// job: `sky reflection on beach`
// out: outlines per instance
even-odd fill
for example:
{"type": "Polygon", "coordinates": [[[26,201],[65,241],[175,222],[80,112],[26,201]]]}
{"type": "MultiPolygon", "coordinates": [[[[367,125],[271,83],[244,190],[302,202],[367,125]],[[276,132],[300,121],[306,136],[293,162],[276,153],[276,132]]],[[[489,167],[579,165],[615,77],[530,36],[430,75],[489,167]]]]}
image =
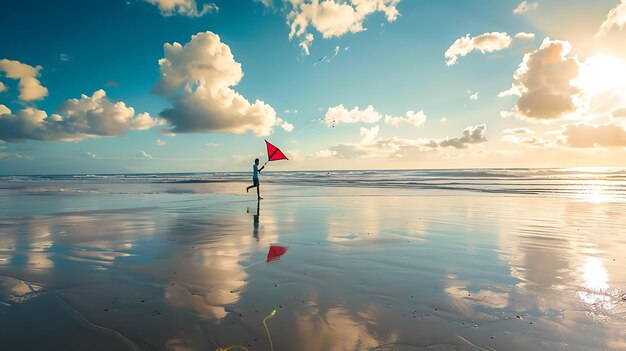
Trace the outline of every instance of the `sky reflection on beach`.
{"type": "MultiPolygon", "coordinates": [[[[402,191],[391,189],[355,189],[268,186],[260,209],[254,199],[227,194],[43,195],[37,197],[38,207],[57,206],[51,213],[0,218],[0,329],[31,326],[35,331],[47,328],[36,320],[55,312],[65,324],[66,333],[29,342],[33,350],[47,342],[60,342],[68,335],[89,329],[104,339],[132,349],[199,350],[242,344],[256,350],[268,349],[262,320],[274,308],[278,312],[268,323],[276,350],[353,350],[386,349],[409,350],[427,348],[474,350],[493,349],[524,350],[583,349],[625,349],[626,279],[622,261],[626,247],[621,223],[626,222],[626,206],[620,202],[582,202],[575,199],[480,195],[457,192],[402,191]],[[264,262],[271,243],[288,246],[290,251],[275,262],[264,262]],[[44,300],[49,307],[36,311],[27,309],[44,300]],[[81,203],[89,204],[84,211],[78,210],[81,203]]],[[[22,342],[20,336],[0,332],[10,347],[22,342]]],[[[94,335],[75,339],[76,344],[93,346],[94,335]]]]}

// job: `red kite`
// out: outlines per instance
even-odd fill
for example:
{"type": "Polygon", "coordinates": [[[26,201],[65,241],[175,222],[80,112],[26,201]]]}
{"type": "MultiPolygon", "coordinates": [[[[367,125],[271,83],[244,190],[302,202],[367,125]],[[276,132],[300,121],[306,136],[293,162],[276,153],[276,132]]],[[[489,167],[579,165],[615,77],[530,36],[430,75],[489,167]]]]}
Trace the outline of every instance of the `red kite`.
{"type": "Polygon", "coordinates": [[[270,245],[270,248],[267,257],[266,262],[270,262],[274,260],[279,259],[282,255],[286,253],[288,247],[275,245],[270,245]]]}
{"type": "Polygon", "coordinates": [[[266,163],[270,161],[284,160],[288,160],[288,159],[282,151],[278,148],[272,144],[265,140],[267,148],[268,161],[266,163]]]}

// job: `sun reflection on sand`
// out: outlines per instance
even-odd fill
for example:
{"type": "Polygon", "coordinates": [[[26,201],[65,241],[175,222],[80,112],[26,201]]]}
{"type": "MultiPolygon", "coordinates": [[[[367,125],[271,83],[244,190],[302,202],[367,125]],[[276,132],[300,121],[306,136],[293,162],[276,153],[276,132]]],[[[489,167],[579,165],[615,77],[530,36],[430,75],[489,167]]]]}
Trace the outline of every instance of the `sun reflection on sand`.
{"type": "Polygon", "coordinates": [[[577,291],[577,296],[586,304],[594,306],[598,306],[605,310],[609,310],[615,307],[615,305],[611,296],[607,291],[609,289],[608,280],[608,272],[604,266],[604,263],[600,259],[593,257],[588,257],[582,269],[582,275],[585,291],[577,291]]]}

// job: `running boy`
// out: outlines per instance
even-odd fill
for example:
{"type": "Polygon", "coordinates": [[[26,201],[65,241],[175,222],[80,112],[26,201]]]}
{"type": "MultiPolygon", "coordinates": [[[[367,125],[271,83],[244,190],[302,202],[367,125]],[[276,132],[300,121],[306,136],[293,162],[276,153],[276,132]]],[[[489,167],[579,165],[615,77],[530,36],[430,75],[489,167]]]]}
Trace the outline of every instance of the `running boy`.
{"type": "Polygon", "coordinates": [[[260,161],[257,157],[254,162],[253,169],[253,185],[247,187],[246,190],[248,193],[251,188],[257,187],[257,195],[259,200],[263,199],[260,195],[260,185],[258,176],[260,172],[264,169],[265,166],[262,166],[259,170],[258,166],[260,161]]]}

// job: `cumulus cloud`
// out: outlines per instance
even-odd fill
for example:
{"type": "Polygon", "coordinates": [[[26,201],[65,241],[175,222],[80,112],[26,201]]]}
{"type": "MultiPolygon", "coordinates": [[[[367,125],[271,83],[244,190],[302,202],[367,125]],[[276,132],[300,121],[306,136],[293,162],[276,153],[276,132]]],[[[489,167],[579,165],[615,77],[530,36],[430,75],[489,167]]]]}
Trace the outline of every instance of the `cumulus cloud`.
{"type": "Polygon", "coordinates": [[[578,58],[569,56],[572,48],[567,41],[553,40],[546,38],[541,45],[539,49],[525,55],[522,62],[513,75],[514,81],[510,89],[499,94],[499,96],[507,96],[514,95],[519,96],[516,106],[509,112],[504,112],[503,116],[513,115],[519,117],[540,120],[546,120],[557,119],[574,112],[580,107],[581,90],[571,82],[578,76],[579,68],[578,58]]]}
{"type": "Polygon", "coordinates": [[[462,136],[453,138],[447,137],[443,139],[428,139],[424,138],[410,139],[399,138],[395,137],[385,138],[378,136],[379,125],[369,129],[365,128],[360,128],[361,141],[357,143],[347,143],[339,144],[312,154],[311,157],[321,158],[322,157],[350,158],[363,157],[373,158],[380,157],[386,157],[403,158],[421,152],[427,152],[449,147],[459,149],[465,149],[474,144],[479,144],[487,141],[484,134],[486,130],[486,125],[482,124],[468,127],[464,130],[462,136]]]}
{"type": "Polygon", "coordinates": [[[322,34],[323,38],[339,37],[347,33],[356,33],[366,30],[363,25],[365,18],[374,12],[382,12],[388,22],[394,22],[400,14],[396,7],[400,0],[354,0],[348,1],[326,0],[287,0],[291,7],[287,16],[287,22],[290,27],[289,39],[296,37],[304,38],[299,44],[307,54],[314,37],[308,31],[309,25],[322,34]]]}
{"type": "Polygon", "coordinates": [[[48,95],[48,89],[42,85],[36,77],[39,77],[39,72],[42,68],[42,66],[38,66],[34,67],[15,60],[2,59],[0,62],[0,71],[4,72],[7,78],[19,80],[18,86],[19,94],[19,99],[26,102],[42,99],[48,95]]]}
{"type": "Polygon", "coordinates": [[[457,63],[459,57],[463,57],[474,51],[478,51],[482,53],[486,53],[503,50],[510,47],[514,39],[521,40],[531,40],[534,38],[534,34],[521,32],[517,34],[512,39],[506,32],[493,32],[489,33],[484,33],[471,38],[469,34],[454,41],[452,45],[448,48],[444,54],[446,61],[446,65],[451,66],[457,63]]]}
{"type": "Polygon", "coordinates": [[[176,43],[164,45],[165,57],[159,60],[161,78],[154,89],[156,93],[169,99],[173,106],[162,111],[160,115],[172,124],[170,132],[179,133],[208,132],[220,132],[240,134],[250,131],[259,136],[270,135],[276,125],[288,132],[294,129],[292,125],[278,117],[273,107],[258,99],[253,104],[231,88],[239,83],[243,75],[241,64],[235,60],[228,45],[221,42],[219,36],[211,32],[194,34],[189,42],[183,45],[176,43]]]}
{"type": "Polygon", "coordinates": [[[9,112],[0,115],[0,140],[12,142],[17,142],[28,139],[39,140],[52,140],[75,141],[87,138],[122,135],[126,130],[144,130],[152,127],[159,122],[146,113],[136,114],[133,108],[127,106],[122,102],[113,102],[108,99],[104,90],[98,90],[91,96],[83,95],[78,99],[71,99],[64,101],[58,109],[58,113],[49,116],[46,112],[32,107],[28,107],[13,113],[9,112]]]}
{"type": "Polygon", "coordinates": [[[566,145],[577,148],[608,147],[626,147],[626,130],[621,126],[611,123],[598,125],[582,124],[572,124],[566,125],[562,133],[564,139],[563,143],[566,145]]]}
{"type": "Polygon", "coordinates": [[[195,0],[145,0],[147,3],[158,6],[162,15],[167,16],[171,16],[177,14],[192,17],[200,17],[210,12],[219,10],[216,4],[212,3],[204,3],[200,8],[195,0]]]}
{"type": "Polygon", "coordinates": [[[417,127],[421,126],[426,121],[426,116],[423,111],[413,112],[415,111],[409,111],[403,116],[398,116],[384,115],[377,111],[375,109],[372,105],[368,105],[365,109],[362,109],[357,106],[349,110],[342,104],[337,106],[328,108],[323,119],[326,124],[330,126],[334,126],[338,124],[353,123],[375,123],[384,118],[385,123],[393,125],[407,124],[411,124],[417,127]]]}
{"type": "Polygon", "coordinates": [[[2,82],[0,82],[0,93],[1,93],[8,89],[4,83],[2,82]]]}
{"type": "Polygon", "coordinates": [[[163,146],[167,144],[167,142],[160,139],[158,139],[154,142],[159,146],[163,146]]]}
{"type": "Polygon", "coordinates": [[[514,14],[522,14],[527,12],[533,10],[537,9],[539,5],[538,2],[530,2],[530,4],[527,0],[523,0],[513,11],[514,14]]]}
{"type": "Polygon", "coordinates": [[[376,123],[384,116],[376,111],[372,105],[367,106],[365,109],[360,109],[359,107],[355,107],[349,111],[343,104],[337,106],[328,108],[323,119],[329,126],[344,123],[376,123]]]}
{"type": "Polygon", "coordinates": [[[601,24],[595,36],[600,37],[605,35],[614,27],[618,27],[621,31],[626,23],[626,0],[622,0],[617,6],[610,10],[605,21],[601,24]]]}
{"type": "Polygon", "coordinates": [[[478,92],[471,93],[473,92],[469,91],[468,90],[469,99],[472,101],[477,101],[479,97],[478,92]]]}

